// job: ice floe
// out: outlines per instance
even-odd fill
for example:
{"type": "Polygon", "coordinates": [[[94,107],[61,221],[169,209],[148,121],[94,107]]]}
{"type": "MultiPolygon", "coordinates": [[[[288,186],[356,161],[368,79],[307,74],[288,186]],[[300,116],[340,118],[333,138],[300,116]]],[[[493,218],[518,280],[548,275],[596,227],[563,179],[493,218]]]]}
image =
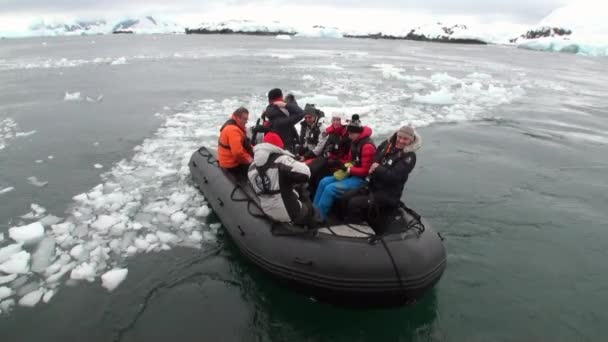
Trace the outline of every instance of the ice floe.
{"type": "Polygon", "coordinates": [[[36,130],[32,130],[25,132],[20,131],[18,124],[11,118],[0,119],[0,151],[4,149],[8,146],[10,142],[17,138],[21,138],[31,136],[37,132],[36,130]]]}
{"type": "Polygon", "coordinates": [[[24,244],[28,244],[39,241],[44,235],[44,229],[43,225],[39,222],[35,222],[24,226],[16,227],[9,228],[9,237],[15,241],[24,244]]]}
{"type": "Polygon", "coordinates": [[[39,187],[43,187],[47,185],[48,183],[48,181],[42,181],[38,179],[38,178],[34,176],[31,176],[27,178],[29,183],[32,185],[39,187]]]}
{"type": "Polygon", "coordinates": [[[80,92],[76,92],[70,93],[66,91],[64,96],[64,100],[67,101],[77,101],[81,100],[81,94],[80,92]]]}
{"type": "MultiPolygon", "coordinates": [[[[14,190],[16,188],[12,187],[5,187],[7,188],[0,189],[0,195],[8,193],[14,190]]],[[[2,241],[1,238],[0,241],[2,241]]]]}
{"type": "Polygon", "coordinates": [[[96,163],[95,165],[94,163],[94,168],[97,169],[102,169],[103,167],[103,165],[98,163],[96,163]]]}
{"type": "Polygon", "coordinates": [[[108,291],[112,291],[120,285],[126,278],[128,273],[128,269],[123,268],[121,269],[113,269],[105,273],[101,276],[102,286],[108,290],[108,291]]]}

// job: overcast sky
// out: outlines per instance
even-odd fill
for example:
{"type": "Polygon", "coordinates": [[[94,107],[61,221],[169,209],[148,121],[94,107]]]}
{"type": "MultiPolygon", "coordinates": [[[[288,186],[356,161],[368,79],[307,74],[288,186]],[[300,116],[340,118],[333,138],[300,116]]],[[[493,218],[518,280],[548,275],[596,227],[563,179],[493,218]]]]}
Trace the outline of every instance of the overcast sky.
{"type": "Polygon", "coordinates": [[[536,23],[554,9],[578,0],[440,0],[307,0],[303,2],[296,2],[268,0],[108,0],[0,0],[0,12],[3,17],[13,16],[60,15],[89,15],[97,13],[102,14],[120,15],[122,11],[126,14],[145,14],[159,12],[176,15],[186,13],[191,15],[195,13],[203,13],[229,6],[247,6],[258,5],[262,8],[279,9],[289,5],[308,6],[322,6],[340,8],[365,8],[397,10],[409,13],[420,12],[429,15],[435,15],[474,16],[484,18],[502,17],[511,21],[519,23],[536,23]]]}

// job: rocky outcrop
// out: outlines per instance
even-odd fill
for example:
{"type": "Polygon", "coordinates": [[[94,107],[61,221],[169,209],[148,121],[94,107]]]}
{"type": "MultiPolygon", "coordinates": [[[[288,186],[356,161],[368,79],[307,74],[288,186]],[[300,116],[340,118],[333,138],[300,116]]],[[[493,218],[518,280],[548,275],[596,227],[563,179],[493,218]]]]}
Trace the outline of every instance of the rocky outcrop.
{"type": "Polygon", "coordinates": [[[552,37],[567,36],[572,34],[572,31],[568,29],[556,27],[543,26],[535,29],[530,30],[523,34],[518,37],[508,40],[512,43],[516,43],[520,40],[528,40],[541,38],[548,37],[552,37]]]}
{"type": "Polygon", "coordinates": [[[435,42],[447,43],[470,44],[487,44],[487,43],[479,39],[471,37],[467,37],[462,33],[468,30],[466,26],[464,25],[443,26],[440,22],[435,25],[424,27],[420,27],[413,29],[406,35],[393,35],[381,33],[381,32],[373,34],[359,35],[346,34],[345,37],[356,38],[381,39],[392,39],[409,40],[435,42]]]}

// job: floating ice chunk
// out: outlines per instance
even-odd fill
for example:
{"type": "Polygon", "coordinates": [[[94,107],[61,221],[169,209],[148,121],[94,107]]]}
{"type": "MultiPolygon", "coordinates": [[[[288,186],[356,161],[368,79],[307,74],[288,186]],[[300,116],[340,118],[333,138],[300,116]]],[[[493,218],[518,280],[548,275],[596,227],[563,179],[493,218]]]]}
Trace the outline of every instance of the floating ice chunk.
{"type": "Polygon", "coordinates": [[[12,187],[7,187],[5,188],[0,190],[0,195],[13,191],[16,188],[12,187]]]}
{"type": "Polygon", "coordinates": [[[0,265],[0,271],[5,273],[12,274],[26,274],[29,270],[29,266],[30,254],[24,250],[19,252],[11,255],[8,260],[1,264],[0,265]]]}
{"type": "Polygon", "coordinates": [[[11,275],[4,276],[0,276],[0,285],[8,283],[13,281],[17,278],[17,274],[9,274],[11,275]]]}
{"type": "Polygon", "coordinates": [[[34,134],[38,131],[34,130],[31,130],[33,131],[23,132],[18,132],[14,135],[17,137],[26,137],[34,134]]]}
{"type": "Polygon", "coordinates": [[[0,301],[9,297],[12,296],[13,293],[11,289],[7,287],[0,287],[0,301]]]}
{"type": "Polygon", "coordinates": [[[101,144],[99,142],[95,142],[94,141],[93,146],[98,146],[101,144]]]}
{"type": "Polygon", "coordinates": [[[46,227],[57,224],[57,223],[61,222],[62,219],[56,216],[52,215],[47,215],[39,221],[42,225],[46,227]]]}
{"type": "Polygon", "coordinates": [[[127,255],[132,256],[136,254],[138,250],[138,248],[134,246],[130,246],[126,249],[127,255]]]}
{"type": "Polygon", "coordinates": [[[278,40],[290,40],[292,39],[290,35],[289,35],[280,34],[275,37],[278,40]]]}
{"type": "Polygon", "coordinates": [[[20,243],[26,244],[34,242],[40,239],[44,236],[44,229],[43,225],[39,222],[35,222],[28,225],[17,227],[13,227],[9,229],[9,236],[14,240],[20,243]]]}
{"type": "Polygon", "coordinates": [[[40,164],[44,162],[43,160],[39,159],[34,162],[40,164]]]}
{"type": "Polygon", "coordinates": [[[102,165],[98,163],[96,163],[95,165],[94,163],[94,168],[99,169],[103,168],[103,165],[102,165]]]}
{"type": "Polygon", "coordinates": [[[54,290],[49,290],[43,295],[42,299],[44,303],[48,303],[53,296],[54,296],[55,292],[54,290]]]}
{"type": "Polygon", "coordinates": [[[86,96],[85,100],[88,102],[90,102],[97,103],[102,101],[103,99],[103,95],[99,95],[97,98],[93,98],[89,96],[86,96]]]}
{"type": "Polygon", "coordinates": [[[178,211],[170,216],[172,222],[179,224],[183,223],[188,217],[186,214],[181,211],[178,211]]]}
{"type": "Polygon", "coordinates": [[[50,160],[53,160],[54,158],[54,156],[53,155],[49,155],[47,158],[50,160]]]}
{"type": "Polygon", "coordinates": [[[13,244],[0,248],[0,264],[4,262],[9,259],[12,255],[17,253],[21,251],[22,249],[22,245],[18,243],[17,244],[13,244]]]}
{"type": "Polygon", "coordinates": [[[125,57],[122,57],[118,58],[110,63],[112,65],[121,65],[126,64],[126,59],[125,57]]]}
{"type": "Polygon", "coordinates": [[[191,240],[195,242],[200,242],[204,239],[203,238],[202,234],[198,231],[193,231],[190,236],[191,240]]]}
{"type": "Polygon", "coordinates": [[[128,269],[123,268],[121,269],[114,269],[109,271],[105,273],[101,276],[102,282],[102,286],[109,291],[113,291],[117,287],[126,279],[128,273],[128,269]]]}
{"type": "Polygon", "coordinates": [[[41,181],[34,176],[30,176],[32,177],[28,177],[28,182],[33,185],[39,187],[43,187],[47,185],[48,183],[48,181],[41,181]]]}
{"type": "Polygon", "coordinates": [[[31,209],[38,215],[44,214],[46,211],[47,210],[43,207],[35,203],[31,203],[33,204],[30,204],[31,209]]]}
{"type": "Polygon", "coordinates": [[[466,78],[475,79],[491,79],[492,77],[491,75],[483,73],[475,72],[472,73],[466,76],[466,78]]]}
{"type": "Polygon", "coordinates": [[[87,194],[86,193],[82,193],[82,194],[77,195],[72,198],[74,200],[78,202],[84,202],[88,200],[87,194]]]}
{"type": "Polygon", "coordinates": [[[37,290],[29,293],[22,297],[19,301],[19,305],[29,307],[33,307],[39,302],[41,298],[44,293],[43,289],[39,289],[37,290]]]}
{"type": "Polygon", "coordinates": [[[215,230],[219,229],[222,225],[222,224],[218,222],[219,223],[213,223],[209,225],[210,229],[215,230]]]}
{"type": "Polygon", "coordinates": [[[307,74],[302,76],[302,80],[307,81],[313,81],[316,79],[311,75],[307,74]]]}
{"type": "Polygon", "coordinates": [[[0,302],[0,312],[9,312],[14,305],[15,305],[15,301],[13,299],[10,299],[0,302]]]}
{"type": "Polygon", "coordinates": [[[195,214],[195,216],[200,217],[204,217],[208,216],[211,212],[211,211],[207,205],[203,205],[202,207],[198,208],[195,214]]]}
{"type": "Polygon", "coordinates": [[[107,215],[100,215],[96,221],[90,226],[93,228],[101,231],[105,231],[109,228],[119,222],[119,220],[115,217],[107,215]]]}
{"type": "Polygon", "coordinates": [[[78,92],[70,93],[66,91],[65,93],[64,100],[67,101],[76,101],[81,100],[81,96],[80,92],[78,92]]]}
{"type": "Polygon", "coordinates": [[[58,281],[68,272],[73,269],[76,265],[75,261],[62,266],[59,272],[49,275],[46,280],[47,283],[50,284],[56,283],[58,281]]]}
{"type": "Polygon", "coordinates": [[[74,280],[85,280],[85,279],[91,282],[94,280],[95,274],[95,268],[90,264],[85,262],[81,264],[76,267],[71,271],[70,278],[74,280]]]}
{"type": "Polygon", "coordinates": [[[43,272],[46,268],[50,266],[55,253],[55,241],[53,237],[46,237],[41,241],[32,255],[32,261],[31,270],[34,272],[39,273],[43,272]]]}
{"type": "Polygon", "coordinates": [[[145,239],[137,238],[134,243],[137,248],[137,249],[142,250],[147,250],[147,249],[149,246],[149,244],[145,239]]]}
{"type": "Polygon", "coordinates": [[[440,90],[432,92],[427,95],[420,95],[416,93],[414,95],[413,102],[420,103],[436,105],[450,105],[455,103],[453,96],[447,88],[441,88],[440,90]]]}
{"type": "Polygon", "coordinates": [[[178,242],[179,241],[179,237],[174,234],[161,231],[157,231],[156,234],[161,242],[164,244],[174,244],[178,242]]]}

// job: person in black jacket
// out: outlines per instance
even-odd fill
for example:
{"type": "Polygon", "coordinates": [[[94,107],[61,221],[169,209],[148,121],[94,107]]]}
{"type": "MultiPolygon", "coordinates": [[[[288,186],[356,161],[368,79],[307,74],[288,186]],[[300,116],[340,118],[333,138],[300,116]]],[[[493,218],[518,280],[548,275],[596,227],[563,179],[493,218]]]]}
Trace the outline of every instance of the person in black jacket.
{"type": "Polygon", "coordinates": [[[288,94],[284,101],[282,92],[280,89],[276,88],[269,91],[268,95],[269,103],[264,113],[264,115],[268,121],[270,130],[277,133],[281,138],[285,145],[285,149],[295,154],[295,148],[298,138],[298,134],[294,125],[296,124],[304,118],[304,112],[299,106],[292,95],[288,94]]]}
{"type": "Polygon", "coordinates": [[[377,234],[383,233],[386,225],[386,219],[392,217],[392,213],[399,207],[403,190],[410,173],[416,165],[416,152],[422,145],[422,139],[412,126],[403,126],[387,140],[380,145],[374,158],[374,162],[370,168],[368,193],[354,196],[348,201],[347,210],[350,219],[367,221],[377,234]]]}

